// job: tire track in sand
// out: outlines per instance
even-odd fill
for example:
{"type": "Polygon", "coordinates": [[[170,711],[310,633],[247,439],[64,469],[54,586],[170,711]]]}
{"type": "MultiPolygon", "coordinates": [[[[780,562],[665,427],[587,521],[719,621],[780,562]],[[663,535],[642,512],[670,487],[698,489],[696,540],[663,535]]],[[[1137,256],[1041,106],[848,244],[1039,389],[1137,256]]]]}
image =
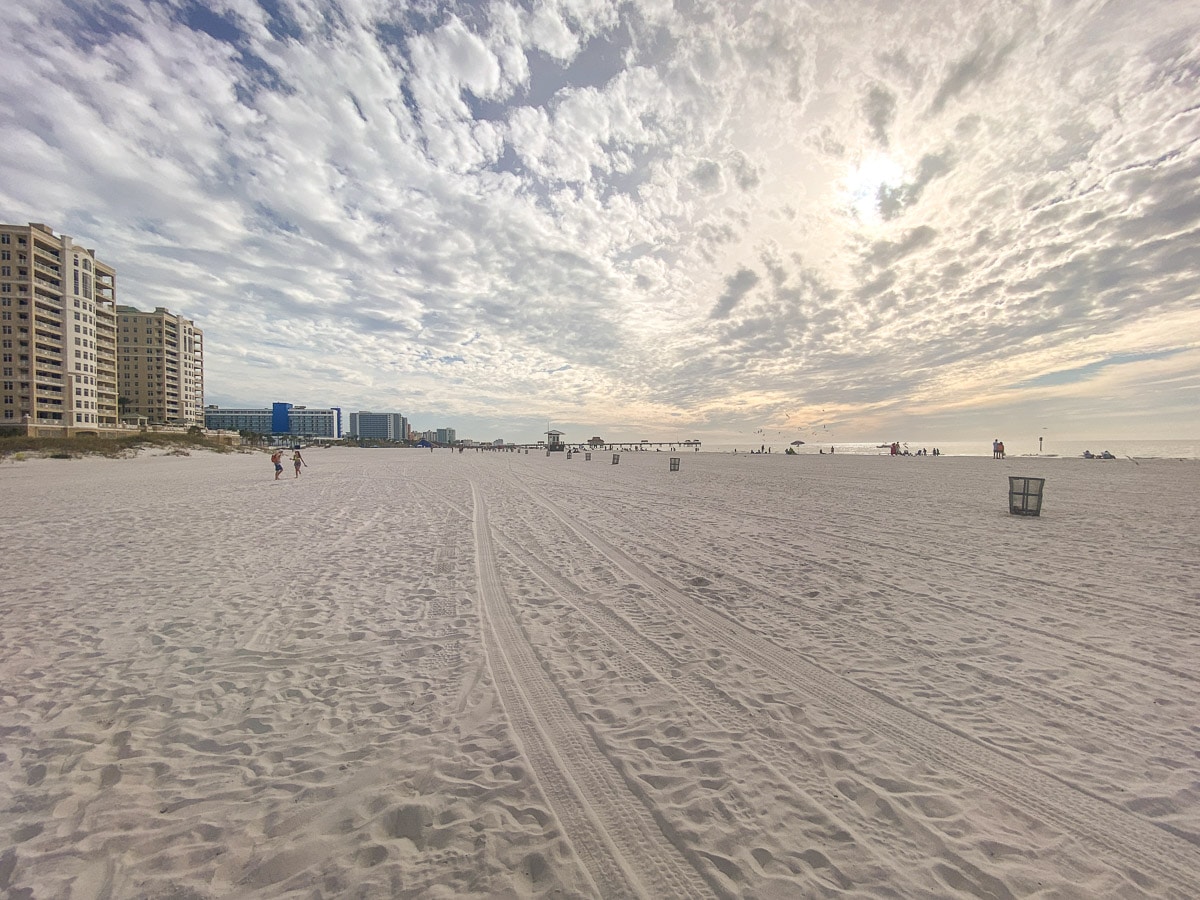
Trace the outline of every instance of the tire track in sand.
{"type": "Polygon", "coordinates": [[[549,804],[592,881],[599,896],[708,898],[718,893],[663,831],[663,826],[628,785],[542,667],[506,600],[495,562],[486,504],[478,486],[472,481],[473,523],[480,608],[485,621],[484,646],[493,679],[518,741],[549,804]]]}
{"type": "MultiPolygon", "coordinates": [[[[831,789],[820,757],[803,749],[782,723],[744,705],[704,675],[686,669],[685,661],[648,637],[601,598],[590,594],[510,537],[497,537],[498,544],[576,611],[612,650],[631,659],[638,670],[648,674],[666,689],[673,692],[719,730],[756,735],[752,747],[743,748],[791,792],[795,806],[814,827],[826,826],[822,857],[836,859],[836,845],[847,839],[840,835],[851,835],[857,853],[883,868],[889,863],[878,858],[871,842],[886,843],[879,830],[888,830],[887,843],[902,845],[908,853],[921,857],[936,857],[954,865],[972,883],[998,897],[1010,896],[1000,882],[952,848],[944,837],[898,808],[896,820],[868,815],[853,799],[831,789]],[[899,818],[904,820],[901,836],[893,833],[899,818]]],[[[929,891],[929,887],[906,866],[894,874],[889,886],[909,897],[929,891]]],[[[808,857],[816,870],[816,858],[808,857]]]]}
{"type": "Polygon", "coordinates": [[[943,724],[927,718],[775,644],[720,613],[704,607],[667,580],[628,555],[546,499],[527,492],[532,499],[627,576],[653,590],[682,617],[723,636],[729,647],[763,669],[775,682],[775,690],[802,688],[809,696],[841,714],[891,738],[943,770],[950,771],[1022,811],[1107,853],[1113,866],[1129,873],[1151,872],[1173,896],[1200,897],[1200,854],[1197,847],[1171,830],[1145,820],[1052,775],[1029,768],[1005,754],[943,724]]]}
{"type": "MultiPolygon", "coordinates": [[[[923,566],[935,562],[957,571],[956,582],[970,587],[968,592],[990,597],[998,578],[1011,598],[1016,594],[1024,603],[1023,609],[1039,609],[1041,603],[1029,597],[1042,588],[1065,590],[1060,582],[1044,577],[1036,577],[945,554],[933,555],[927,547],[938,545],[936,539],[927,540],[920,550],[860,537],[853,521],[870,518],[852,510],[841,513],[837,530],[815,523],[810,527],[828,542],[828,551],[816,559],[825,571],[842,578],[852,573],[867,573],[860,561],[885,556],[922,560],[923,566]]],[[[1057,630],[1014,617],[999,615],[938,596],[927,596],[922,600],[960,614],[964,613],[1074,648],[1073,652],[1092,657],[1104,656],[1149,668],[1176,678],[1200,683],[1200,674],[1144,656],[1107,647],[1093,641],[1081,640],[1057,630]]],[[[1127,609],[1132,617],[1153,619],[1164,626],[1189,631],[1195,630],[1200,616],[1186,609],[1136,602],[1115,591],[1093,590],[1086,597],[1063,608],[1086,620],[1089,605],[1102,598],[1107,605],[1127,609]]],[[[691,508],[671,494],[661,493],[633,498],[614,492],[634,515],[678,516],[690,514],[691,508]]],[[[774,528],[784,532],[792,520],[750,509],[739,512],[743,522],[754,521],[767,524],[756,535],[756,542],[769,541],[774,528]]],[[[563,482],[523,472],[522,480],[561,489],[563,482]]],[[[912,594],[882,578],[877,579],[895,593],[912,594]]],[[[869,575],[888,569],[886,564],[877,564],[869,575]]],[[[593,490],[594,494],[608,498],[610,493],[593,490]]],[[[953,546],[954,540],[948,537],[944,543],[953,546]]]]}

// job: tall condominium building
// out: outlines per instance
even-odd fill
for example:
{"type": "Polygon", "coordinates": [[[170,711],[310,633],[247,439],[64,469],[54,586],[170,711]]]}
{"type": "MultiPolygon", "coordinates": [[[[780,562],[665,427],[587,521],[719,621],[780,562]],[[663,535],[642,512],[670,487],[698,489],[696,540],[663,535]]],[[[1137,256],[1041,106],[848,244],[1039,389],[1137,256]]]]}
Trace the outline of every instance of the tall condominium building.
{"type": "Polygon", "coordinates": [[[116,356],[116,270],[96,258],[94,251],[80,246],[67,235],[57,235],[43,223],[23,225],[0,224],[0,398],[0,427],[17,425],[30,429],[66,429],[65,434],[119,426],[116,356]]]}
{"type": "Polygon", "coordinates": [[[204,408],[204,420],[206,428],[251,432],[264,435],[290,435],[308,437],[340,438],[342,433],[341,408],[313,409],[284,402],[275,402],[270,409],[224,409],[211,405],[204,408]]]}
{"type": "Polygon", "coordinates": [[[152,312],[142,312],[133,307],[118,304],[118,379],[122,417],[145,417],[149,422],[203,427],[205,423],[203,359],[203,333],[192,321],[159,307],[152,312]]]}
{"type": "Polygon", "coordinates": [[[355,413],[351,413],[349,419],[349,434],[353,437],[394,441],[405,441],[408,436],[408,423],[406,418],[398,413],[376,413],[362,411],[355,413]]]}
{"type": "Polygon", "coordinates": [[[443,445],[451,445],[457,441],[455,428],[438,428],[436,431],[436,442],[443,445]]]}

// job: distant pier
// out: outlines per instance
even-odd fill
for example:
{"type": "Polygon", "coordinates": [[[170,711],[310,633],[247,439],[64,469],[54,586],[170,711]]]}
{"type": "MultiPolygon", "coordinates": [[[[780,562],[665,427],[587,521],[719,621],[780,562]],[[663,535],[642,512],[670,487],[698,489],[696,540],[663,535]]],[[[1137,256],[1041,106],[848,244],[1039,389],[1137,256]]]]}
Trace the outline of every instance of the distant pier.
{"type": "Polygon", "coordinates": [[[682,441],[626,441],[574,444],[562,443],[549,447],[544,441],[533,444],[506,444],[495,449],[538,450],[549,450],[553,452],[610,451],[620,452],[657,451],[666,450],[672,452],[687,450],[700,451],[702,442],[698,440],[686,440],[682,441]]]}

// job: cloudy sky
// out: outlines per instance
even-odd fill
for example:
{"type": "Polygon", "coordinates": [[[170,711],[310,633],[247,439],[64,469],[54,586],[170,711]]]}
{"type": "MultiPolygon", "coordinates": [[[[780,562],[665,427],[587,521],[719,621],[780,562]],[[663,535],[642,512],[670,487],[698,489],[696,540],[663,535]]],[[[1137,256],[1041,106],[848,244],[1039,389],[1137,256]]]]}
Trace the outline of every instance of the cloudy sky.
{"type": "Polygon", "coordinates": [[[461,438],[535,440],[550,422],[570,438],[750,440],[757,429],[820,440],[949,440],[1049,434],[1065,439],[1200,437],[1200,10],[1195,0],[1131,2],[880,0],[573,0],[409,3],[390,0],[23,0],[0,18],[0,221],[45,223],[87,245],[118,270],[118,301],[148,310],[160,305],[193,318],[206,334],[206,403],[262,407],[274,401],[406,413],[416,428],[455,426],[461,438]]]}

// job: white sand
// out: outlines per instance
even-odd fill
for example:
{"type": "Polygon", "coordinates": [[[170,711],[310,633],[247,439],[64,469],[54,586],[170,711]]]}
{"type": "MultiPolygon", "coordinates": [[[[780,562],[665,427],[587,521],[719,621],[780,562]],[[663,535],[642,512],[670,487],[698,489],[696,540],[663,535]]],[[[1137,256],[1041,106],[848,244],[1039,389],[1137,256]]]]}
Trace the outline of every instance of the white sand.
{"type": "Polygon", "coordinates": [[[669,474],[667,452],[583,457],[340,449],[306,452],[311,467],[276,484],[265,454],[0,463],[0,892],[11,897],[1074,897],[1200,897],[1200,463],[681,454],[682,471],[669,474]],[[1008,474],[1047,477],[1043,517],[1013,518],[1005,508],[1008,474]]]}

